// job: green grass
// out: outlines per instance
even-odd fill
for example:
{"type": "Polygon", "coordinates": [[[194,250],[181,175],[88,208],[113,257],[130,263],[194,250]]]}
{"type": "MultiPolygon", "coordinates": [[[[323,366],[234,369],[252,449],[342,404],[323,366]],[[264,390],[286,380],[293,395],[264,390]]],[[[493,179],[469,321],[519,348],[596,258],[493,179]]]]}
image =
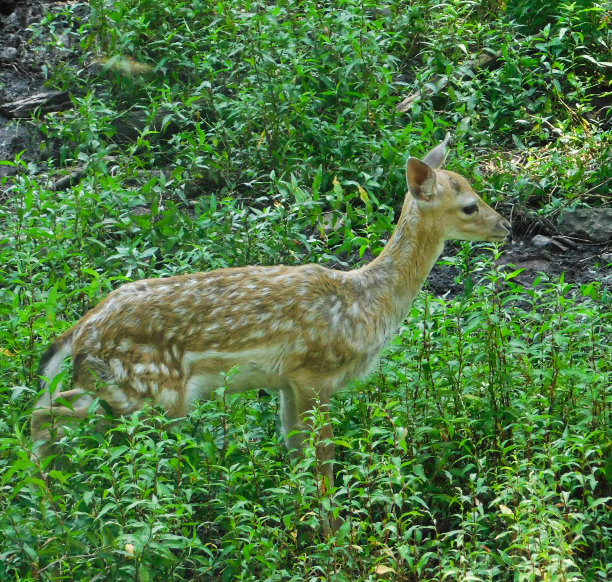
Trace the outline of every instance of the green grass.
{"type": "Polygon", "coordinates": [[[512,269],[495,266],[496,249],[464,246],[456,259],[467,291],[462,297],[435,297],[423,291],[372,378],[333,399],[337,487],[328,498],[318,493],[313,443],[301,462],[290,462],[276,429],[277,399],[254,393],[202,403],[180,426],[171,425],[155,410],[119,420],[109,429],[94,431],[101,420],[94,415],[61,442],[67,462],[55,468],[30,457],[28,417],[36,395],[38,359],[48,343],[123,281],[236,265],[315,262],[346,266],[378,252],[388,237],[404,192],[403,163],[407,152],[420,156],[449,129],[455,136],[448,167],[468,176],[489,201],[513,204],[517,213],[534,211],[549,217],[566,206],[606,204],[611,176],[609,123],[611,15],[603,2],[373,2],[181,3],[96,0],[88,7],[69,3],[49,15],[30,39],[46,67],[51,53],[62,57],[49,77],[50,85],[71,90],[73,109],[34,120],[43,133],[46,161],[29,162],[28,152],[13,162],[18,174],[1,184],[8,194],[0,213],[0,580],[112,580],[388,580],[603,581],[612,578],[611,533],[612,296],[604,284],[573,285],[540,277],[530,288],[519,285],[512,269]],[[336,534],[325,537],[321,523],[331,506],[346,521],[336,534]],[[492,68],[473,68],[474,58],[486,51],[501,53],[492,68]],[[424,90],[409,112],[396,112],[396,104],[417,90],[424,90]],[[52,184],[77,169],[82,177],[67,189],[55,190],[52,184]],[[118,65],[129,57],[143,66],[127,75],[118,65]]]}

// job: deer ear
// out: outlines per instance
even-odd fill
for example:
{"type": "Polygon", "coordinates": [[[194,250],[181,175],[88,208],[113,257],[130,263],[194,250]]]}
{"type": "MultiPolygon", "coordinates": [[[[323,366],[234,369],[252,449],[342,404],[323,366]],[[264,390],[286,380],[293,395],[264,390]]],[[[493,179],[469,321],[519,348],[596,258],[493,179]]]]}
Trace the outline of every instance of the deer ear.
{"type": "Polygon", "coordinates": [[[447,153],[446,148],[452,134],[447,133],[445,138],[440,144],[433,148],[430,152],[426,154],[422,161],[426,164],[431,168],[440,168],[444,162],[447,153]]]}
{"type": "Polygon", "coordinates": [[[434,172],[430,166],[416,158],[410,157],[407,162],[406,169],[406,174],[407,184],[410,192],[415,199],[427,201],[433,197],[436,189],[436,177],[434,172]]]}

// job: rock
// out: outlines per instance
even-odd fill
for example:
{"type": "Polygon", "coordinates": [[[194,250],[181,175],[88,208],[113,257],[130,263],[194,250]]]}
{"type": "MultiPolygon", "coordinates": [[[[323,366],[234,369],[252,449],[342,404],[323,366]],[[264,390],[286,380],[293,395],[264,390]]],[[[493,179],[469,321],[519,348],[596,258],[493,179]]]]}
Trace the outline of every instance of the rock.
{"type": "Polygon", "coordinates": [[[542,235],[537,235],[532,238],[532,244],[537,248],[541,249],[550,247],[553,242],[552,238],[542,235]]]}
{"type": "Polygon", "coordinates": [[[2,26],[2,34],[7,35],[19,34],[23,35],[23,26],[20,20],[20,15],[18,10],[15,10],[3,19],[2,26]]]}
{"type": "Polygon", "coordinates": [[[80,166],[68,175],[63,176],[57,179],[52,185],[52,190],[64,190],[78,183],[84,174],[86,169],[86,166],[80,166]]]}
{"type": "Polygon", "coordinates": [[[602,256],[602,260],[606,265],[612,263],[612,252],[607,252],[609,253],[603,253],[602,256]]]}
{"type": "Polygon", "coordinates": [[[39,110],[43,113],[51,111],[59,111],[64,110],[72,106],[67,92],[55,91],[44,91],[18,100],[10,103],[5,103],[0,105],[0,112],[10,118],[30,118],[34,111],[39,110]]]}
{"type": "Polygon", "coordinates": [[[115,128],[116,132],[114,139],[117,143],[128,143],[137,140],[144,128],[148,127],[159,135],[162,139],[168,139],[180,132],[181,129],[176,120],[174,112],[167,108],[161,107],[159,111],[155,114],[154,118],[150,119],[149,111],[144,109],[132,110],[121,116],[115,118],[111,121],[111,125],[115,128]],[[169,121],[165,121],[167,116],[169,116],[169,121]]]}
{"type": "Polygon", "coordinates": [[[18,50],[13,47],[7,47],[0,51],[0,62],[8,63],[13,62],[17,60],[18,54],[18,50]]]}
{"type": "Polygon", "coordinates": [[[473,62],[473,66],[478,69],[493,69],[499,67],[499,62],[503,55],[501,51],[494,51],[490,49],[484,49],[486,50],[476,57],[473,62]]]}
{"type": "Polygon", "coordinates": [[[554,238],[549,237],[542,235],[537,235],[532,238],[531,243],[535,248],[540,250],[549,249],[549,250],[553,247],[555,247],[563,252],[567,252],[569,248],[565,246],[560,242],[554,238]]]}
{"type": "Polygon", "coordinates": [[[559,232],[564,235],[582,238],[602,243],[612,240],[612,207],[601,207],[599,208],[581,208],[564,212],[559,219],[558,226],[559,232]]]}
{"type": "MultiPolygon", "coordinates": [[[[28,129],[24,124],[18,125],[16,124],[11,127],[4,126],[0,124],[0,159],[12,161],[18,152],[23,151],[22,160],[29,160],[28,154],[38,145],[35,141],[28,129]]],[[[2,177],[15,174],[19,172],[19,167],[12,165],[0,165],[0,203],[2,203],[4,190],[3,186],[2,177]]]]}

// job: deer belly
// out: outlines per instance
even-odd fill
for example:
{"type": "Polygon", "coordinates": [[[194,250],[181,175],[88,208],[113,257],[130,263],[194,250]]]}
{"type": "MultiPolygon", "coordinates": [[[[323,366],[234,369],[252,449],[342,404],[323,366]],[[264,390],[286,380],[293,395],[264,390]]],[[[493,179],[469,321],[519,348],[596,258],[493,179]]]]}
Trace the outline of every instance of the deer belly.
{"type": "Polygon", "coordinates": [[[187,352],[182,360],[182,365],[185,376],[185,401],[188,405],[200,400],[208,398],[218,389],[223,388],[229,393],[235,393],[257,388],[263,388],[277,390],[287,385],[283,376],[281,363],[271,354],[263,350],[249,350],[242,352],[187,352]]]}

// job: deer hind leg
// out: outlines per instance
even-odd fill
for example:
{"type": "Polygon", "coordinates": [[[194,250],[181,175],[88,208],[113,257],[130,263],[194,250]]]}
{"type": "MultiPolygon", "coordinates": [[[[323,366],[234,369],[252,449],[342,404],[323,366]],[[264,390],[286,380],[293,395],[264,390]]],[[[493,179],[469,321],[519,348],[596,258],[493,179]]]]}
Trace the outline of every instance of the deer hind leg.
{"type": "MultiPolygon", "coordinates": [[[[121,414],[132,412],[136,407],[133,402],[129,402],[109,367],[104,361],[90,356],[77,354],[73,361],[73,389],[63,390],[58,385],[54,392],[48,389],[43,391],[32,415],[32,437],[35,443],[43,440],[43,446],[39,451],[43,455],[53,451],[52,444],[64,436],[66,425],[73,425],[88,417],[94,397],[106,402],[113,412],[121,414]]],[[[104,413],[104,407],[100,404],[96,411],[99,415],[104,413]]]]}
{"type": "Polygon", "coordinates": [[[38,454],[45,456],[52,452],[53,443],[65,435],[65,425],[72,422],[76,422],[87,417],[93,398],[91,394],[79,388],[53,393],[51,399],[48,394],[44,394],[35,406],[32,415],[31,432],[32,438],[37,447],[38,454]]]}

